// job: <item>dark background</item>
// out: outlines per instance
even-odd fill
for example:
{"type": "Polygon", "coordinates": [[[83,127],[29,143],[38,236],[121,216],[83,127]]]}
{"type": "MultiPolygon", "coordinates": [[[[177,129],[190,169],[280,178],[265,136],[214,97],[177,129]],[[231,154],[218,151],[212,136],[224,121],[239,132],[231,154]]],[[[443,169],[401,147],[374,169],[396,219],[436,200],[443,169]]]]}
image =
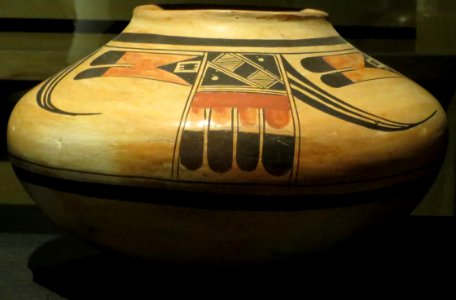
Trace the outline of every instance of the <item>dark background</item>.
{"type": "Polygon", "coordinates": [[[140,290],[150,293],[162,290],[174,293],[208,294],[208,285],[219,291],[235,292],[244,287],[251,291],[259,291],[274,283],[264,284],[272,280],[291,280],[297,277],[277,275],[298,272],[298,280],[311,273],[325,277],[324,270],[342,273],[350,268],[370,275],[374,269],[398,269],[410,273],[412,269],[426,277],[430,273],[420,273],[421,266],[454,270],[455,255],[453,242],[455,238],[455,165],[456,147],[453,133],[456,128],[456,75],[456,1],[450,0],[343,0],[302,0],[274,1],[270,0],[202,1],[153,1],[169,9],[184,8],[220,8],[225,7],[251,9],[296,10],[307,8],[321,9],[328,12],[332,23],[341,35],[358,48],[414,80],[431,92],[447,111],[450,129],[450,145],[442,170],[432,189],[410,218],[374,234],[369,238],[314,256],[299,258],[281,265],[268,266],[217,268],[206,266],[173,266],[140,262],[128,258],[100,252],[63,232],[47,219],[33,203],[17,181],[9,164],[6,147],[6,128],[9,115],[21,95],[41,81],[91,52],[114,37],[127,25],[134,7],[151,1],[92,0],[2,0],[0,4],[0,299],[90,299],[96,295],[110,296],[140,290]]]}

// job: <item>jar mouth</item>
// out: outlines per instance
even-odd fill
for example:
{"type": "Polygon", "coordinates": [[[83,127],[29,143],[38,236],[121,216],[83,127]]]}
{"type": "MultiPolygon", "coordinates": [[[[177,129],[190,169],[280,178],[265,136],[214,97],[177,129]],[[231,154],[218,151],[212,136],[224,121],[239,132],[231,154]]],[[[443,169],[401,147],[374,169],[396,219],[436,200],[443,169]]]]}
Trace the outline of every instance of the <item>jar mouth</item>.
{"type": "Polygon", "coordinates": [[[177,17],[185,15],[212,17],[230,17],[248,19],[248,18],[262,20],[297,21],[312,18],[325,18],[329,16],[326,12],[314,9],[305,9],[298,11],[282,11],[258,10],[234,9],[230,8],[224,9],[225,8],[216,9],[212,8],[204,9],[206,8],[186,9],[172,9],[168,10],[156,5],[142,5],[135,8],[134,15],[150,16],[177,17]]]}

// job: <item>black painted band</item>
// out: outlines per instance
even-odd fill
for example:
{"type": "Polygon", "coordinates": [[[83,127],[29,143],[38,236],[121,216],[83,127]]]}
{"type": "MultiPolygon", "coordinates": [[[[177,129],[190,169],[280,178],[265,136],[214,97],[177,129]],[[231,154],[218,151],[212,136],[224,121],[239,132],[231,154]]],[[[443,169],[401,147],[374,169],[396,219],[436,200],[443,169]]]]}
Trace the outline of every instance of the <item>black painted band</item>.
{"type": "Polygon", "coordinates": [[[156,44],[181,45],[194,46],[216,46],[239,47],[292,47],[315,46],[326,46],[344,44],[348,43],[341,37],[335,36],[318,38],[302,39],[235,39],[213,38],[185,37],[179,36],[172,36],[155,34],[137,33],[122,33],[113,40],[117,42],[139,43],[156,44]]]}
{"type": "Polygon", "coordinates": [[[415,181],[384,188],[361,192],[296,196],[269,196],[235,195],[159,189],[155,188],[139,187],[99,183],[83,182],[47,176],[31,172],[13,165],[15,173],[20,180],[26,183],[40,186],[63,192],[112,201],[124,201],[134,203],[143,203],[157,205],[169,205],[181,207],[204,209],[253,211],[298,211],[303,210],[326,209],[359,205],[381,201],[390,201],[394,199],[409,198],[419,199],[428,188],[431,181],[426,177],[415,181]]]}

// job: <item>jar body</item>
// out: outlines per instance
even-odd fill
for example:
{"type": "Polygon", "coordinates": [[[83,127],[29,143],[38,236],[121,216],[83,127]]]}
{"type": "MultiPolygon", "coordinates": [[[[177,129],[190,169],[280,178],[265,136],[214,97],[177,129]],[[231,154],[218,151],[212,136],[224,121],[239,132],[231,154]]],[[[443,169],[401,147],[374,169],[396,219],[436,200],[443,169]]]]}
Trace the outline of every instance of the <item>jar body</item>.
{"type": "MultiPolygon", "coordinates": [[[[188,253],[192,238],[201,237],[198,250],[202,257],[211,257],[219,245],[229,249],[260,249],[274,253],[294,253],[320,247],[309,242],[321,235],[323,246],[346,237],[370,223],[412,208],[423,193],[409,192],[410,183],[429,181],[435,174],[445,149],[445,113],[436,100],[423,89],[397,72],[356,49],[337,34],[321,12],[277,13],[230,11],[182,11],[156,12],[145,6],[137,9],[130,25],[116,38],[88,57],[44,82],[25,96],[14,110],[9,123],[8,142],[12,160],[35,199],[66,227],[108,247],[146,257],[156,247],[176,257],[188,253]],[[117,237],[136,231],[153,233],[147,238],[136,237],[127,251],[117,237]],[[148,193],[145,198],[137,192],[121,192],[131,197],[120,197],[109,191],[126,188],[148,193]],[[106,194],[94,193],[84,184],[101,185],[106,194]],[[129,211],[136,221],[127,227],[130,219],[122,216],[122,211],[129,211]],[[346,224],[340,228],[324,227],[332,221],[346,224]],[[173,200],[162,191],[179,194],[179,201],[173,200]],[[383,196],[373,201],[365,201],[377,192],[383,196]],[[283,247],[277,246],[285,231],[287,237],[283,247]],[[259,233],[260,224],[266,224],[264,234],[259,233]],[[230,221],[238,225],[227,231],[230,221]],[[352,222],[355,214],[360,222],[352,222]]],[[[253,259],[260,251],[255,250],[244,256],[253,259]]],[[[242,257],[242,252],[230,257],[242,257]]]]}

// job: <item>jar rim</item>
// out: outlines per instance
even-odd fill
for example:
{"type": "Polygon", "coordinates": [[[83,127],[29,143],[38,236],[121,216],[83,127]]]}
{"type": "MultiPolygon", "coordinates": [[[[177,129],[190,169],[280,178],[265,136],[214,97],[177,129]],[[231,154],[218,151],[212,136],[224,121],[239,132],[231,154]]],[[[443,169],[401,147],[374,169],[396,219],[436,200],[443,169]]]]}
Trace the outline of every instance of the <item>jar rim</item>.
{"type": "Polygon", "coordinates": [[[239,17],[271,20],[290,21],[295,21],[312,18],[324,18],[329,17],[327,13],[323,11],[314,9],[305,9],[298,11],[283,11],[255,10],[231,9],[204,9],[200,8],[194,9],[177,9],[167,10],[155,5],[140,5],[135,8],[134,13],[136,15],[156,15],[167,16],[190,15],[199,15],[223,17],[239,17]]]}

